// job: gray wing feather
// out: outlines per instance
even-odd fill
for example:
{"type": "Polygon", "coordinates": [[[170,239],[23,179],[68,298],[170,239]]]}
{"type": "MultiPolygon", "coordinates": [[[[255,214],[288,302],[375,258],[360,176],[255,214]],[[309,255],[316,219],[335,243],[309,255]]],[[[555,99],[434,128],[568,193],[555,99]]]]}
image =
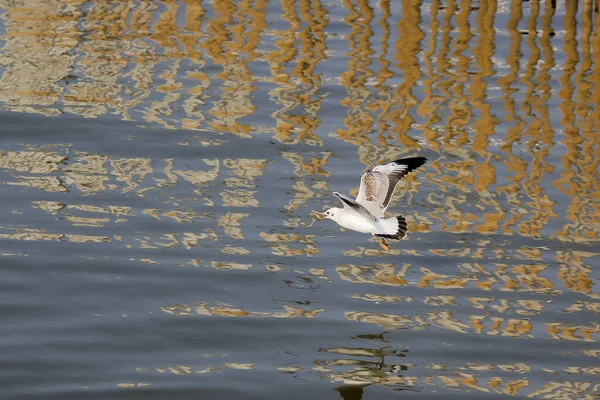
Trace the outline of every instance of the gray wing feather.
{"type": "Polygon", "coordinates": [[[354,200],[338,192],[333,192],[333,194],[341,200],[344,205],[344,208],[348,207],[358,213],[370,219],[377,220],[368,209],[354,200]]]}
{"type": "Polygon", "coordinates": [[[421,166],[425,163],[426,158],[422,157],[414,157],[389,162],[375,167],[366,172],[361,179],[361,185],[356,200],[360,204],[368,210],[373,215],[377,218],[381,218],[388,206],[398,183],[402,178],[421,166]]]}

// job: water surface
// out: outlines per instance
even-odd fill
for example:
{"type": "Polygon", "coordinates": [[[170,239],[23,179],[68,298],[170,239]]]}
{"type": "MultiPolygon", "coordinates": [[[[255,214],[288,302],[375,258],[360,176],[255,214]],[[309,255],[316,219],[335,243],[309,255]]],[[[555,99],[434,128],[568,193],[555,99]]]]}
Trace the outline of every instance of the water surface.
{"type": "Polygon", "coordinates": [[[550,398],[595,399],[600,391],[598,360],[600,206],[598,85],[599,16],[592,2],[514,1],[212,1],[0,1],[0,273],[0,362],[3,399],[170,399],[176,397],[234,399],[371,399],[409,397],[456,399],[550,398]],[[429,157],[426,166],[402,181],[387,214],[403,213],[412,233],[385,253],[371,237],[341,229],[330,221],[316,222],[313,213],[338,204],[331,190],[357,194],[360,174],[377,163],[415,155],[429,157]]]}

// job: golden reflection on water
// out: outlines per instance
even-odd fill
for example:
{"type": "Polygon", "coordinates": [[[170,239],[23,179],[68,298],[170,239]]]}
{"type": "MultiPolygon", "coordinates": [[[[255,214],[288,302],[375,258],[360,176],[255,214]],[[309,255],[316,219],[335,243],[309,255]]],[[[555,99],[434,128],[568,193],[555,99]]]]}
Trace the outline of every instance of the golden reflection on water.
{"type": "Polygon", "coordinates": [[[314,318],[317,314],[325,311],[324,309],[304,310],[295,307],[287,306],[283,306],[285,311],[277,312],[262,312],[246,311],[241,308],[233,307],[227,304],[220,304],[216,306],[208,306],[208,303],[199,303],[192,307],[186,304],[181,304],[173,306],[161,307],[162,311],[175,315],[181,315],[188,316],[193,314],[222,316],[227,317],[245,317],[252,316],[278,318],[294,318],[299,317],[314,318]]]}
{"type": "MultiPolygon", "coordinates": [[[[439,210],[413,214],[412,227],[425,232],[434,223],[454,233],[469,232],[513,234],[537,237],[552,224],[552,239],[580,242],[598,239],[598,199],[597,114],[592,104],[597,85],[593,81],[594,22],[597,17],[588,4],[566,7],[562,50],[551,44],[557,38],[552,23],[556,12],[549,2],[511,3],[505,32],[490,29],[499,6],[494,1],[474,6],[469,2],[441,4],[401,3],[402,16],[392,15],[390,2],[381,0],[377,10],[364,1],[342,3],[347,15],[340,22],[348,25],[349,35],[339,38],[350,50],[340,55],[337,47],[327,50],[329,5],[321,2],[280,3],[283,29],[269,30],[265,2],[220,2],[212,7],[188,1],[144,4],[92,2],[85,15],[79,2],[32,3],[28,9],[5,6],[5,41],[0,82],[4,109],[55,115],[66,111],[94,118],[109,113],[171,128],[223,130],[245,136],[270,131],[278,141],[324,146],[317,130],[333,78],[316,72],[319,64],[327,65],[335,55],[349,60],[336,85],[347,92],[339,103],[347,116],[334,136],[357,146],[358,159],[369,165],[397,156],[397,144],[406,152],[429,149],[439,153],[429,164],[426,179],[436,187],[427,200],[439,210]],[[260,82],[268,83],[275,128],[238,122],[255,113],[260,82]],[[566,136],[559,147],[556,142],[558,127],[549,120],[557,99],[560,112],[560,134],[566,136]],[[556,188],[570,200],[565,215],[556,212],[563,209],[549,189],[556,188]],[[270,75],[256,75],[250,65],[268,64],[270,75]],[[547,159],[561,151],[561,169],[547,159]],[[564,66],[556,63],[557,52],[566,57],[564,66]],[[495,43],[509,41],[507,54],[495,43]],[[415,128],[424,132],[421,138],[414,136],[415,128]],[[498,130],[503,123],[507,130],[505,135],[498,130]],[[555,221],[566,218],[557,229],[555,221]],[[480,195],[471,200],[473,190],[480,195]]],[[[139,183],[156,174],[152,166],[157,160],[79,153],[76,162],[61,170],[63,177],[44,176],[60,166],[62,154],[7,151],[2,154],[0,167],[35,175],[19,175],[9,184],[40,188],[52,192],[66,192],[66,184],[89,194],[112,189],[143,194],[139,183]]],[[[264,160],[239,160],[211,161],[216,168],[246,169],[249,173],[227,179],[231,188],[220,193],[226,206],[259,207],[251,189],[264,160]]],[[[172,183],[180,177],[200,185],[215,175],[170,169],[167,159],[164,172],[172,183]]],[[[310,158],[314,167],[326,175],[327,158],[310,158]]],[[[292,152],[283,157],[295,163],[303,156],[292,152]]],[[[296,190],[311,193],[305,182],[298,181],[296,190]]],[[[411,180],[408,192],[419,191],[419,182],[411,180]]],[[[303,173],[316,173],[303,166],[303,173]]]]}
{"type": "MultiPolygon", "coordinates": [[[[290,170],[285,189],[291,196],[276,207],[285,215],[280,227],[251,230],[252,213],[259,211],[272,158],[202,155],[193,167],[170,158],[96,154],[92,148],[62,144],[0,149],[0,170],[6,172],[5,184],[31,193],[64,194],[58,202],[41,196],[14,213],[38,212],[55,222],[50,229],[37,227],[34,222],[1,226],[0,238],[21,241],[57,241],[134,249],[191,249],[229,242],[219,248],[219,259],[188,257],[179,264],[131,253],[129,260],[148,265],[207,268],[226,274],[257,269],[248,240],[259,241],[275,259],[315,259],[322,251],[319,231],[307,217],[315,202],[328,198],[339,148],[350,148],[365,167],[406,154],[428,153],[427,168],[405,180],[397,196],[418,204],[406,215],[413,233],[447,233],[444,245],[412,246],[409,239],[386,253],[371,244],[342,250],[345,261],[327,269],[317,262],[302,277],[326,285],[342,282],[356,285],[351,296],[357,308],[343,311],[345,320],[389,330],[439,330],[468,335],[597,343],[600,323],[571,324],[547,315],[557,295],[569,293],[585,296],[558,311],[562,315],[600,312],[600,296],[593,268],[600,254],[591,248],[600,242],[600,207],[599,144],[600,64],[594,54],[600,53],[599,14],[591,1],[557,3],[549,0],[475,2],[467,0],[421,2],[380,0],[223,1],[102,2],[29,0],[18,6],[1,0],[3,33],[0,56],[0,103],[4,110],[54,116],[69,113],[100,120],[111,115],[147,126],[215,132],[178,145],[220,150],[231,144],[216,133],[227,132],[249,139],[267,136],[285,147],[275,157],[290,170]],[[174,194],[166,201],[143,207],[93,204],[95,194],[148,197],[185,187],[185,199],[174,194]],[[177,224],[173,232],[121,234],[120,227],[152,221],[177,224]],[[419,305],[428,311],[410,314],[362,311],[362,306],[375,303],[419,305]],[[392,263],[378,259],[388,255],[425,261],[392,263]],[[189,199],[207,206],[201,214],[184,206],[189,199]],[[402,295],[396,288],[410,287],[421,291],[422,296],[402,295]],[[459,240],[466,233],[476,238],[467,243],[459,240]],[[210,212],[216,207],[228,207],[226,213],[210,212]],[[75,228],[87,227],[86,234],[73,233],[75,228]],[[515,293],[506,300],[494,293],[515,293]],[[481,295],[461,295],[475,288],[481,295]]],[[[426,378],[401,374],[415,366],[383,361],[395,352],[386,348],[328,348],[340,359],[317,360],[314,371],[330,380],[357,385],[376,384],[413,388],[421,385],[534,397],[590,397],[600,389],[596,383],[553,379],[554,370],[547,369],[543,387],[519,376],[478,376],[479,371],[521,374],[534,369],[525,363],[503,365],[468,363],[462,367],[428,364],[426,378]]],[[[281,310],[259,311],[217,302],[161,306],[162,312],[180,316],[286,318],[319,318],[326,309],[283,305],[281,310]]],[[[250,370],[255,364],[230,362],[206,366],[173,366],[156,368],[153,372],[183,374],[215,372],[223,368],[250,370]]],[[[567,366],[561,372],[581,377],[596,377],[600,372],[595,366],[567,366]]],[[[304,366],[284,365],[274,368],[283,373],[302,373],[304,366]]],[[[286,273],[287,268],[271,262],[261,264],[270,273],[286,273]]],[[[584,349],[593,364],[599,354],[596,350],[584,349]]],[[[146,383],[120,383],[122,387],[142,386],[146,383]]]]}

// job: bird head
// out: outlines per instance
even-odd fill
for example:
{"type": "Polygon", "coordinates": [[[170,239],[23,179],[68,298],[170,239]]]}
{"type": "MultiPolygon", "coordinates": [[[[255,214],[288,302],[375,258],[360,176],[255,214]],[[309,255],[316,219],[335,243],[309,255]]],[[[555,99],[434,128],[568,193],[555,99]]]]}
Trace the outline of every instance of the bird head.
{"type": "Polygon", "coordinates": [[[318,219],[320,220],[329,219],[335,220],[341,210],[340,208],[335,208],[335,207],[329,209],[322,213],[318,213],[316,214],[318,219]]]}

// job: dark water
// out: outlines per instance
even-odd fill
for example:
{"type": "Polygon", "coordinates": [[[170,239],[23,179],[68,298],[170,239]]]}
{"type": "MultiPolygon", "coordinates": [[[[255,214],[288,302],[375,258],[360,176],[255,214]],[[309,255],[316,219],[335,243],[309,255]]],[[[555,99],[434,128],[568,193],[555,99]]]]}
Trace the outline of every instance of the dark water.
{"type": "Polygon", "coordinates": [[[411,397],[457,399],[548,398],[600,399],[599,336],[600,185],[599,154],[600,104],[598,15],[593,2],[542,2],[278,1],[161,2],[33,1],[0,2],[0,216],[0,358],[2,399],[162,399],[185,398],[252,399],[370,399],[411,397]],[[405,214],[412,233],[385,253],[370,236],[342,230],[330,221],[316,222],[313,213],[338,204],[331,190],[356,194],[361,172],[378,163],[417,154],[430,159],[424,168],[402,181],[387,214],[405,214]]]}

